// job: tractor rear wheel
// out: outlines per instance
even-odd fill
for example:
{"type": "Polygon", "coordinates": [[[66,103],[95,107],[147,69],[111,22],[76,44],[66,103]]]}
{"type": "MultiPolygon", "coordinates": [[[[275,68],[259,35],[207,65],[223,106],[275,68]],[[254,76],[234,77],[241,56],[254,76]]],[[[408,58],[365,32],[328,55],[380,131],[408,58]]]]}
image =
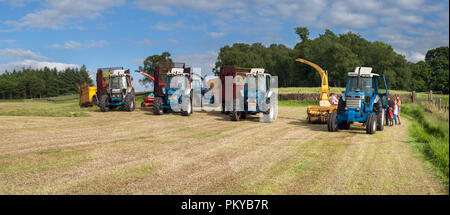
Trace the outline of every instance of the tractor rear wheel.
{"type": "Polygon", "coordinates": [[[366,128],[366,133],[369,134],[375,134],[376,130],[377,130],[376,115],[370,115],[367,117],[366,128]]]}
{"type": "Polygon", "coordinates": [[[125,101],[124,103],[124,107],[126,111],[130,112],[134,111],[135,107],[135,97],[133,95],[129,94],[127,96],[126,94],[124,101],[125,101]]]}
{"type": "Polygon", "coordinates": [[[154,116],[155,115],[159,115],[161,114],[161,110],[162,98],[160,97],[155,97],[153,104],[153,108],[152,108],[154,116]]]}
{"type": "Polygon", "coordinates": [[[329,133],[330,132],[334,132],[338,131],[337,117],[337,113],[335,112],[333,112],[329,114],[328,117],[327,124],[329,133]]]}
{"type": "Polygon", "coordinates": [[[109,111],[109,108],[107,104],[108,104],[108,95],[104,94],[106,95],[102,95],[100,98],[99,105],[100,109],[102,112],[106,112],[109,111]]]}

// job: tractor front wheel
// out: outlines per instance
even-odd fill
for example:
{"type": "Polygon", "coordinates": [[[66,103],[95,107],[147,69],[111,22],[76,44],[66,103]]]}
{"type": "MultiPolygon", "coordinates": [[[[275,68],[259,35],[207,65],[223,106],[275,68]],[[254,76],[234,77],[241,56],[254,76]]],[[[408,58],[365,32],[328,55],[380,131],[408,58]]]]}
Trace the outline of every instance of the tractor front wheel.
{"type": "Polygon", "coordinates": [[[334,132],[338,131],[337,118],[337,113],[335,112],[333,112],[329,114],[328,117],[327,124],[329,133],[330,132],[334,132]]]}
{"type": "Polygon", "coordinates": [[[102,95],[100,98],[99,105],[100,109],[102,112],[106,112],[109,111],[109,108],[107,104],[108,104],[108,95],[104,94],[106,95],[102,95]]]}
{"type": "Polygon", "coordinates": [[[366,128],[366,133],[369,134],[375,134],[375,133],[377,129],[377,122],[376,115],[370,115],[367,117],[366,128]]]}
{"type": "Polygon", "coordinates": [[[181,114],[184,116],[188,116],[192,114],[192,101],[191,97],[187,97],[186,101],[189,101],[185,103],[183,101],[182,106],[181,114]]]}
{"type": "Polygon", "coordinates": [[[126,111],[130,112],[134,111],[135,107],[135,97],[133,95],[129,94],[127,96],[126,94],[124,101],[125,99],[124,106],[126,111]]]}

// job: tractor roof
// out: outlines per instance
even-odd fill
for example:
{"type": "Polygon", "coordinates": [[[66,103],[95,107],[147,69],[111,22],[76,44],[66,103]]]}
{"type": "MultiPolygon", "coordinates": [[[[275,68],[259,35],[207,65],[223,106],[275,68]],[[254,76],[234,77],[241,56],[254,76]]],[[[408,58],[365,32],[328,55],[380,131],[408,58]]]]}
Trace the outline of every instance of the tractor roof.
{"type": "Polygon", "coordinates": [[[354,72],[349,72],[348,75],[354,77],[354,76],[358,76],[359,73],[361,77],[376,77],[380,75],[373,73],[372,72],[372,68],[370,67],[356,67],[354,72]]]}
{"type": "Polygon", "coordinates": [[[126,70],[120,69],[115,69],[117,70],[113,70],[111,74],[111,76],[124,76],[129,75],[124,71],[126,70]]]}

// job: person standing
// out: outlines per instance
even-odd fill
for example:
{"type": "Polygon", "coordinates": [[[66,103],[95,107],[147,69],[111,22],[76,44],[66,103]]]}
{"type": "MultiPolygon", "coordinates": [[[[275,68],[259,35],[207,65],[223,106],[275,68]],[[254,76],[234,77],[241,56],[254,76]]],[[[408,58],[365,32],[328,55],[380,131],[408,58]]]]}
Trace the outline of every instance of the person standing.
{"type": "Polygon", "coordinates": [[[398,107],[397,100],[395,100],[395,102],[393,110],[393,116],[395,123],[396,126],[398,123],[397,119],[398,111],[398,107]]]}
{"type": "Polygon", "coordinates": [[[330,104],[334,106],[337,106],[339,101],[335,93],[332,93],[330,99],[330,104]]]}
{"type": "Polygon", "coordinates": [[[398,108],[397,118],[399,126],[400,125],[401,125],[400,113],[401,107],[401,100],[399,96],[397,96],[396,99],[397,104],[398,108]]]}

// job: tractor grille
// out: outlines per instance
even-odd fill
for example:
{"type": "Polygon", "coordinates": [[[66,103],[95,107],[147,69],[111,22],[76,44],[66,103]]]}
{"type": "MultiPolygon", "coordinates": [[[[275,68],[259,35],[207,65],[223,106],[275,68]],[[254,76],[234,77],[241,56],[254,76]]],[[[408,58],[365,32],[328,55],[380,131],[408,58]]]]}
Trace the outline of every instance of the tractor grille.
{"type": "Polygon", "coordinates": [[[346,102],[346,104],[347,108],[351,108],[358,109],[361,107],[361,101],[362,100],[358,99],[349,98],[346,102]]]}

